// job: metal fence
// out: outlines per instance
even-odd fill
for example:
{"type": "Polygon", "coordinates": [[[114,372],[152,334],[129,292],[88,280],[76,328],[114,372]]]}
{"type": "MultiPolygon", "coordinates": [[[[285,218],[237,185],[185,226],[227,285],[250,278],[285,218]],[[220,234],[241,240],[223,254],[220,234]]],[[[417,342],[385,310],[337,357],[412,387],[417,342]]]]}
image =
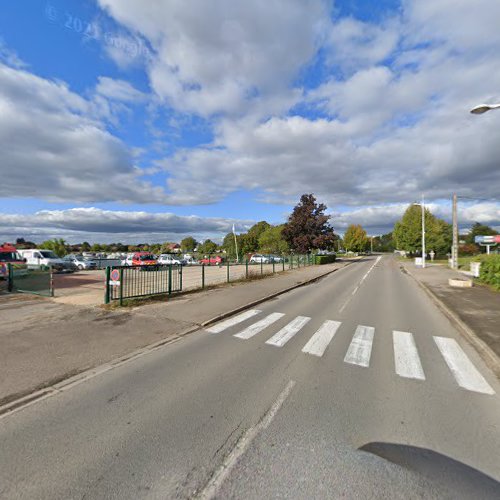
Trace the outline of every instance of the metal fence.
{"type": "Polygon", "coordinates": [[[116,300],[121,304],[127,299],[159,295],[168,295],[187,290],[203,289],[207,287],[221,284],[258,278],[262,276],[312,265],[314,264],[314,255],[295,255],[283,256],[270,261],[252,262],[248,259],[240,263],[228,260],[217,264],[196,264],[184,266],[178,265],[128,266],[109,266],[106,271],[106,283],[105,304],[116,300]]]}
{"type": "Polygon", "coordinates": [[[164,294],[170,295],[182,290],[182,266],[176,265],[155,265],[153,266],[112,266],[106,268],[106,282],[105,303],[109,303],[112,301],[118,301],[122,306],[123,300],[127,299],[143,297],[164,294]]]}
{"type": "Polygon", "coordinates": [[[27,293],[51,297],[54,295],[53,284],[52,269],[47,266],[28,266],[24,264],[8,264],[2,267],[2,274],[7,283],[7,291],[13,292],[27,293]]]}

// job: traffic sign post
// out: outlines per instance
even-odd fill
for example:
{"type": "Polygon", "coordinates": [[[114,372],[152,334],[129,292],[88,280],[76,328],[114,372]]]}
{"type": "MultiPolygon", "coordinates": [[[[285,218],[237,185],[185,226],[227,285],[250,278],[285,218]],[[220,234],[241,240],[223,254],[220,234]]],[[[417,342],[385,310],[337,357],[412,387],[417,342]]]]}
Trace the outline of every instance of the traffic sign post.
{"type": "Polygon", "coordinates": [[[486,246],[487,252],[487,254],[490,254],[490,247],[492,246],[496,246],[499,242],[500,244],[500,235],[489,235],[485,236],[476,236],[475,238],[475,242],[480,245],[482,246],[486,246]]]}

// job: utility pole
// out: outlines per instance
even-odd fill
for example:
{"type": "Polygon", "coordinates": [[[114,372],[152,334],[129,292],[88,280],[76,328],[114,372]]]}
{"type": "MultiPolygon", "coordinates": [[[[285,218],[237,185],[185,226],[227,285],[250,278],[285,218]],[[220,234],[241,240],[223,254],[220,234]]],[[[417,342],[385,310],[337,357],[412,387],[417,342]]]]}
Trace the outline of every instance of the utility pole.
{"type": "Polygon", "coordinates": [[[422,268],[426,268],[426,258],[425,239],[425,212],[424,199],[424,195],[422,195],[421,209],[422,211],[422,268]]]}
{"type": "Polygon", "coordinates": [[[453,233],[452,248],[452,260],[451,267],[454,269],[458,269],[458,228],[457,205],[457,195],[453,193],[452,200],[452,222],[453,230],[452,228],[453,233]]]}

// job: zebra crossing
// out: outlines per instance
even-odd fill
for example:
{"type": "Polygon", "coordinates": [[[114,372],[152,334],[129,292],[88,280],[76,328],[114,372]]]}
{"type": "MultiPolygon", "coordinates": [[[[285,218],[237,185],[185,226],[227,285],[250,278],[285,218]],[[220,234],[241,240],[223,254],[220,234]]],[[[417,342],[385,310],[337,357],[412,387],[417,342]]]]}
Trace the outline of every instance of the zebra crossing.
{"type": "MultiPolygon", "coordinates": [[[[492,395],[496,393],[470,360],[457,342],[451,338],[435,336],[433,338],[439,352],[456,382],[460,387],[469,391],[492,395]]],[[[394,353],[394,368],[397,375],[403,378],[425,381],[426,377],[422,365],[414,336],[411,332],[393,330],[392,335],[392,341],[394,353]]],[[[346,364],[355,365],[365,368],[369,367],[373,345],[375,340],[375,328],[370,326],[358,325],[354,333],[344,358],[346,364]]],[[[343,323],[335,320],[326,320],[315,333],[311,336],[302,349],[302,353],[322,358],[343,323]]],[[[308,316],[296,316],[289,321],[268,339],[264,343],[279,348],[283,347],[293,338],[312,320],[308,316]]],[[[249,340],[266,330],[285,317],[283,313],[273,312],[233,334],[235,338],[242,340],[249,340]]],[[[252,309],[218,323],[205,330],[212,334],[218,334],[256,317],[261,314],[262,310],[252,309]]]]}

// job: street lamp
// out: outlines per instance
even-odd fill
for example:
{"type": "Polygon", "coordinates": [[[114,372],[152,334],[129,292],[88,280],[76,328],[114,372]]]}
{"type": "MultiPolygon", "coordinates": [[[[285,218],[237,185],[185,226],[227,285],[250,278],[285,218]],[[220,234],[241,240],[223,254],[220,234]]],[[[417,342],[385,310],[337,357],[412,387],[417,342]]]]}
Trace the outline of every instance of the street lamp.
{"type": "Polygon", "coordinates": [[[482,114],[490,110],[500,108],[500,103],[496,104],[481,104],[476,106],[470,110],[470,113],[475,114],[482,114]]]}

